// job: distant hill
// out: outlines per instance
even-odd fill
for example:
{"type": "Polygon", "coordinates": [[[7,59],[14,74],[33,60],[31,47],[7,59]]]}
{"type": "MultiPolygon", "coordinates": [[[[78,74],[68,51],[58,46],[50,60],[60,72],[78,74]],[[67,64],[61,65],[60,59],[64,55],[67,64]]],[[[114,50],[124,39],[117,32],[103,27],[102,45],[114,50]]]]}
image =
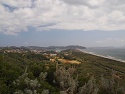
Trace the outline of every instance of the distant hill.
{"type": "Polygon", "coordinates": [[[86,47],[80,46],[76,45],[78,46],[72,45],[71,46],[67,46],[64,48],[71,49],[86,49],[86,47]]]}
{"type": "Polygon", "coordinates": [[[53,46],[45,47],[33,46],[29,46],[25,47],[25,46],[18,47],[14,46],[6,47],[1,47],[0,49],[9,50],[10,50],[13,51],[11,50],[15,51],[13,50],[18,51],[20,50],[21,51],[37,50],[38,51],[59,51],[71,49],[86,49],[86,47],[75,45],[71,45],[69,46],[53,46]]]}
{"type": "Polygon", "coordinates": [[[72,45],[68,46],[55,46],[43,47],[33,46],[29,46],[26,48],[33,50],[33,49],[36,50],[61,50],[74,49],[86,49],[86,47],[75,45],[72,45]]]}

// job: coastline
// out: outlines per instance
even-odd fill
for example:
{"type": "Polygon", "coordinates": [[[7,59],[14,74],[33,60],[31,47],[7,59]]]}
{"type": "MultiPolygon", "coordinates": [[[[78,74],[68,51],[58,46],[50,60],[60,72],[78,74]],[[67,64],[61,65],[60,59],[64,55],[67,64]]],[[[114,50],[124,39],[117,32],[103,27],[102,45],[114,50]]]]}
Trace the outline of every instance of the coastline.
{"type": "Polygon", "coordinates": [[[125,63],[125,60],[117,59],[114,57],[109,56],[105,56],[97,54],[90,52],[89,52],[79,49],[79,51],[92,55],[104,58],[117,61],[120,62],[125,63]]]}

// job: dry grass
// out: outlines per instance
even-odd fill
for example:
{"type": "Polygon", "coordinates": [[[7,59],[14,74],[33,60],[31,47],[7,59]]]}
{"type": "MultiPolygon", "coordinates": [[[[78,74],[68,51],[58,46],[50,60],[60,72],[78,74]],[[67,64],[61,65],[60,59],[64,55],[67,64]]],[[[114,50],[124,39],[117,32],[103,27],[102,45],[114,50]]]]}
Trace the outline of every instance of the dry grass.
{"type": "Polygon", "coordinates": [[[67,63],[74,64],[79,64],[82,63],[76,60],[69,60],[63,59],[59,59],[57,60],[63,63],[67,63]]]}

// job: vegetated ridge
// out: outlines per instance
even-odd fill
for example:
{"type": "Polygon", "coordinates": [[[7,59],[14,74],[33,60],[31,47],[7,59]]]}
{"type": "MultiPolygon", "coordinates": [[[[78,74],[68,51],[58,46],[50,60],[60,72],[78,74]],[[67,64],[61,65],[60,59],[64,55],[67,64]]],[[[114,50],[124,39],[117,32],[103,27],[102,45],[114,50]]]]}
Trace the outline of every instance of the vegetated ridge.
{"type": "Polygon", "coordinates": [[[1,47],[0,50],[0,94],[124,94],[125,92],[125,87],[124,89],[125,83],[125,63],[93,55],[82,52],[76,49],[64,50],[59,52],[53,51],[45,51],[40,53],[30,50],[15,49],[15,51],[11,49],[7,48],[2,49],[1,47]],[[75,62],[80,62],[78,63],[73,63],[75,62]]]}

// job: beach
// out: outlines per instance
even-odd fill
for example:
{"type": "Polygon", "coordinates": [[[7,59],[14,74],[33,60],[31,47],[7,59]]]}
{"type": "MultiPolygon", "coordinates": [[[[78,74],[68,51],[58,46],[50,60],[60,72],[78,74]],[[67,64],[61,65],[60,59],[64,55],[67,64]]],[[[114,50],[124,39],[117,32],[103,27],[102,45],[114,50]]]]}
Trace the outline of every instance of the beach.
{"type": "Polygon", "coordinates": [[[117,59],[116,58],[111,56],[107,56],[96,54],[92,52],[88,52],[84,50],[80,50],[79,48],[79,51],[92,55],[104,58],[117,61],[124,63],[125,63],[125,60],[117,59]]]}

